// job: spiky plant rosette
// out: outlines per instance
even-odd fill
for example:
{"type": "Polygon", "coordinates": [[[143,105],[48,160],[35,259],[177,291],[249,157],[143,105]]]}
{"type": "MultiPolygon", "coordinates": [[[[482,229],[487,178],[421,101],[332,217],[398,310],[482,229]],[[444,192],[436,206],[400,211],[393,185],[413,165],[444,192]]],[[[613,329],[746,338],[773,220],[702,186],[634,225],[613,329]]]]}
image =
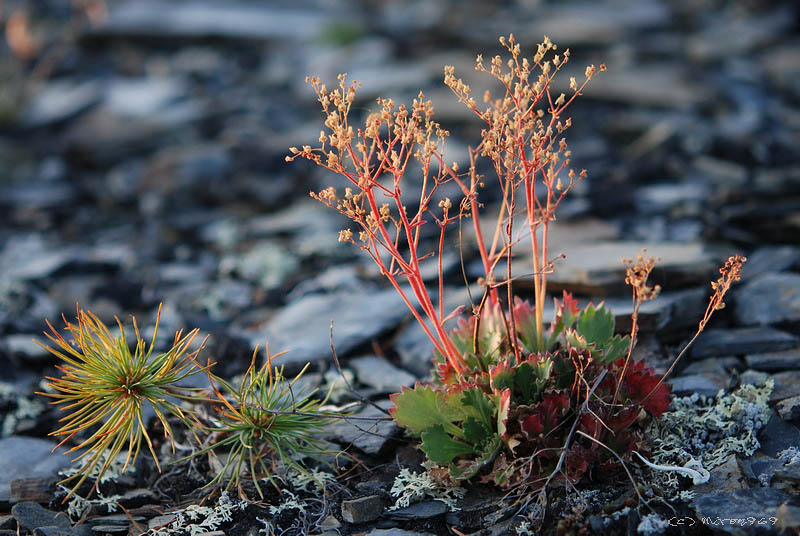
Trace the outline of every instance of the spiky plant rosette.
{"type": "Polygon", "coordinates": [[[67,340],[47,321],[50,331],[44,333],[54,346],[39,344],[64,362],[56,367],[62,374],[59,378],[47,377],[52,392],[38,393],[51,398],[67,415],[58,420],[63,425],[49,435],[63,437],[57,448],[77,437],[77,442],[68,452],[81,452],[72,462],[81,462],[79,469],[60,484],[77,480],[65,500],[71,496],[90,476],[96,479],[94,489],[113,461],[123,450],[127,450],[122,472],[135,462],[144,441],[160,472],[160,464],[143,415],[144,408],[149,405],[163,427],[165,436],[172,439],[172,430],[167,417],[174,416],[191,429],[190,412],[178,406],[181,400],[195,400],[198,390],[175,384],[203,370],[195,360],[205,341],[193,350],[189,350],[199,330],[193,330],[184,335],[178,331],[171,346],[166,352],[154,352],[162,313],[159,305],[153,336],[149,345],[142,339],[135,317],[132,321],[136,340],[132,350],[128,343],[123,323],[116,317],[120,334],[114,335],[104,323],[90,311],[77,308],[76,324],[62,317],[71,340],[67,340]]]}
{"type": "Polygon", "coordinates": [[[225,490],[238,485],[243,477],[249,474],[259,496],[264,497],[258,480],[264,478],[277,485],[272,476],[281,471],[280,466],[290,468],[307,476],[303,460],[309,458],[320,460],[327,452],[320,438],[320,430],[330,423],[332,416],[342,416],[321,410],[327,399],[315,398],[316,390],[308,388],[308,384],[298,385],[309,364],[291,380],[284,376],[283,367],[273,366],[272,361],[284,353],[272,355],[267,350],[267,359],[261,367],[256,366],[257,348],[249,367],[239,382],[229,382],[208,372],[215,398],[212,402],[216,413],[208,416],[208,423],[203,427],[211,443],[192,454],[190,458],[209,454],[212,468],[218,473],[206,486],[217,485],[225,481],[225,490]]]}
{"type": "Polygon", "coordinates": [[[519,299],[514,306],[516,333],[509,337],[501,307],[485,307],[480,317],[462,318],[451,336],[468,366],[467,373],[456,373],[441,356],[437,356],[438,383],[406,389],[392,397],[395,406],[391,411],[397,423],[422,439],[422,448],[430,460],[448,467],[454,480],[478,476],[502,486],[544,484],[554,473],[575,483],[597,471],[613,468],[634,450],[647,450],[640,423],[648,416],[659,417],[669,406],[669,387],[641,362],[626,363],[631,341],[629,336],[614,335],[614,316],[602,305],[589,304],[581,311],[570,294],[564,293],[563,300],[556,300],[556,315],[546,335],[544,351],[537,349],[534,307],[519,299]],[[511,345],[518,345],[520,359],[516,358],[511,345]],[[563,449],[567,451],[558,468],[563,449]]]}

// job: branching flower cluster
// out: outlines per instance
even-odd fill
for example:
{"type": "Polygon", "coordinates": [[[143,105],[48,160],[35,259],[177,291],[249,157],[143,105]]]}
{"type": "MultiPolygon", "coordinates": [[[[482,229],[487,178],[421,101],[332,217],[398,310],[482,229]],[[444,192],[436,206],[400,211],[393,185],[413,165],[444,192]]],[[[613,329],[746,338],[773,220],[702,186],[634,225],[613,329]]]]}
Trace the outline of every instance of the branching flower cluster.
{"type": "MultiPolygon", "coordinates": [[[[393,419],[421,441],[429,461],[447,468],[453,481],[478,477],[502,486],[522,485],[546,488],[556,475],[572,482],[617,463],[646,444],[641,426],[643,416],[659,417],[669,406],[669,387],[641,362],[631,362],[641,303],[656,298],[661,288],[647,283],[656,261],[643,255],[627,261],[627,278],[634,299],[633,328],[629,336],[615,335],[615,317],[601,304],[580,308],[569,293],[556,302],[555,318],[546,329],[544,317],[548,278],[555,258],[549,245],[549,230],[561,201],[587,173],[570,170],[571,153],[564,137],[572,122],[566,111],[604,65],[587,67],[582,81],[570,77],[568,93],[553,93],[553,79],[570,60],[569,49],[562,52],[547,37],[528,58],[512,35],[499,39],[508,57],[495,56],[486,63],[479,54],[475,68],[496,80],[498,92],[486,91],[480,104],[452,66],[444,68],[444,82],[483,125],[479,143],[469,149],[469,166],[465,171],[444,159],[443,146],[448,133],[433,119],[433,108],[421,92],[409,108],[379,97],[376,110],[357,126],[349,117],[359,84],[340,74],[337,88],[329,89],[317,78],[310,78],[325,118],[318,145],[291,149],[287,161],[305,158],[345,178],[344,189],[329,187],[310,196],[350,218],[356,228],[342,230],[338,240],[355,244],[368,254],[400,295],[433,344],[438,382],[393,394],[393,419]],[[454,331],[444,324],[459,313],[444,311],[443,258],[446,230],[466,218],[471,219],[483,269],[483,295],[454,331]],[[532,304],[515,294],[512,274],[513,248],[522,240],[531,240],[533,295],[532,304]],[[488,181],[478,173],[478,159],[487,159],[496,177],[500,200],[492,235],[484,237],[483,211],[477,195],[488,181]],[[428,290],[420,267],[427,259],[438,264],[438,292],[428,290]],[[435,196],[445,183],[454,183],[463,198],[454,200],[435,196]],[[439,241],[432,247],[424,240],[423,227],[430,222],[437,227],[439,241]],[[421,193],[411,200],[403,193],[413,188],[421,193]],[[496,273],[505,259],[505,274],[496,273]]],[[[743,259],[735,257],[725,266],[710,306],[712,312],[720,308],[724,294],[736,278],[743,259]]]]}

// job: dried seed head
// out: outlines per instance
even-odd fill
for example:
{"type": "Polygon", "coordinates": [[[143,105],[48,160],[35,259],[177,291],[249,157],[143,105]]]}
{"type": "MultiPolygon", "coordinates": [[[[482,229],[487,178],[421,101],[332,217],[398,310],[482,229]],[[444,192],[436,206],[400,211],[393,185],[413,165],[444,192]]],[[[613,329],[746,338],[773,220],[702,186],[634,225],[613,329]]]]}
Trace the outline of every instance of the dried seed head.
{"type": "Polygon", "coordinates": [[[656,260],[652,257],[643,257],[647,250],[645,248],[639,255],[638,253],[635,261],[632,259],[622,259],[626,266],[626,274],[625,283],[631,286],[635,299],[638,303],[655,299],[659,294],[661,290],[660,284],[652,286],[647,284],[648,279],[652,271],[656,264],[656,260]]]}

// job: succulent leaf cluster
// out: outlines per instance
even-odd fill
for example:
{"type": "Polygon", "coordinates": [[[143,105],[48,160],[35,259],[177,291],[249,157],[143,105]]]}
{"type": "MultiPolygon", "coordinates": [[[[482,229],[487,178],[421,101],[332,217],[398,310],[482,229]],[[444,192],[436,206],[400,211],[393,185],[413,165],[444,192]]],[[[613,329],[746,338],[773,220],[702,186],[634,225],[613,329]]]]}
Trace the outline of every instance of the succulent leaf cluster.
{"type": "Polygon", "coordinates": [[[438,383],[417,386],[394,395],[392,413],[397,423],[421,439],[423,450],[431,461],[448,466],[452,479],[461,480],[478,476],[501,486],[542,484],[555,469],[563,448],[568,448],[561,475],[574,483],[596,471],[612,468],[634,450],[647,449],[640,424],[648,416],[659,417],[669,407],[669,387],[641,362],[625,363],[631,343],[630,336],[614,335],[614,317],[602,303],[579,309],[571,295],[564,293],[562,300],[556,300],[556,315],[545,338],[547,348],[538,352],[534,308],[522,299],[515,302],[516,332],[510,338],[499,307],[486,307],[480,317],[463,318],[451,335],[469,368],[466,374],[455,373],[442,356],[436,356],[438,383]],[[577,419],[577,432],[569,442],[572,423],[577,419]],[[521,347],[520,360],[515,357],[512,345],[521,347]],[[603,376],[593,389],[588,386],[603,376]]]}

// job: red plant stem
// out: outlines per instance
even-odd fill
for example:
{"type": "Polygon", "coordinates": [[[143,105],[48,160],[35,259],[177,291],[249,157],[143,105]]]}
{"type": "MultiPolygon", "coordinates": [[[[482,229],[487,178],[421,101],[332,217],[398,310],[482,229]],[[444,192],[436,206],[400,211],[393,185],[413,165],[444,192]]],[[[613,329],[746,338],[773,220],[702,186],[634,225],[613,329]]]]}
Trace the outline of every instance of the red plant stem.
{"type": "Polygon", "coordinates": [[[444,317],[444,289],[443,266],[442,256],[443,250],[446,226],[448,222],[448,211],[446,207],[444,209],[443,220],[440,226],[440,233],[438,249],[438,280],[439,302],[439,316],[442,320],[444,317]]]}
{"type": "Polygon", "coordinates": [[[634,309],[632,317],[631,339],[627,355],[621,372],[617,380],[617,384],[612,401],[612,406],[616,403],[621,385],[622,385],[633,350],[636,344],[636,339],[638,335],[638,319],[641,302],[636,295],[636,291],[633,289],[634,297],[634,309]]]}
{"type": "MultiPolygon", "coordinates": [[[[397,141],[396,137],[391,142],[387,141],[387,149],[383,151],[383,160],[376,170],[376,178],[369,178],[370,187],[363,189],[370,207],[370,211],[383,238],[381,243],[392,259],[399,264],[425,314],[431,321],[434,326],[440,344],[436,344],[437,350],[442,354],[457,373],[463,373],[465,369],[463,359],[455,347],[443,326],[442,315],[437,315],[421,276],[417,251],[418,240],[413,238],[415,231],[409,221],[401,200],[401,193],[399,187],[399,178],[402,174],[397,169],[391,168],[394,180],[394,190],[389,195],[394,201],[398,209],[403,232],[406,236],[409,248],[410,259],[406,262],[398,249],[395,242],[391,240],[386,229],[379,210],[372,186],[377,184],[377,177],[382,171],[383,166],[391,152],[392,148],[397,141]]],[[[399,286],[393,275],[390,280],[414,314],[419,321],[419,315],[399,286]]],[[[421,322],[426,333],[432,341],[436,342],[429,329],[421,322]]],[[[389,272],[382,263],[381,267],[385,275],[389,276],[389,272]]],[[[349,153],[354,156],[352,146],[348,144],[349,153]]],[[[373,231],[364,226],[368,233],[373,231]]]]}
{"type": "Polygon", "coordinates": [[[512,232],[513,230],[513,208],[515,205],[515,191],[512,187],[511,192],[509,219],[507,226],[508,239],[507,258],[507,298],[510,320],[510,328],[504,314],[503,317],[506,331],[514,353],[516,363],[519,364],[521,361],[519,349],[517,343],[516,330],[515,309],[513,306],[513,298],[512,257],[512,251],[511,244],[513,240],[512,232]]]}

